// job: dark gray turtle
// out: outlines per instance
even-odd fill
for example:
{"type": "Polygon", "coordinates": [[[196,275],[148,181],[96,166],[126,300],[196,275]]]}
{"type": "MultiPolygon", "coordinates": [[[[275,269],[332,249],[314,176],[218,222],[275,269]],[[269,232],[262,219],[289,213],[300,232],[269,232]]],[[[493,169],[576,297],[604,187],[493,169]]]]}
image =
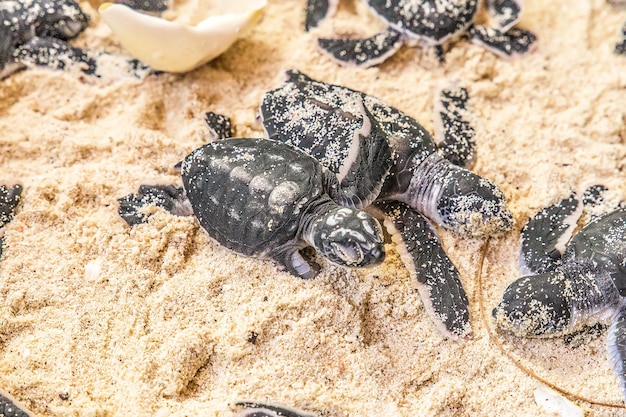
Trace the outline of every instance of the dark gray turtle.
{"type": "Polygon", "coordinates": [[[7,393],[0,389],[0,416],[7,417],[34,417],[34,414],[32,413],[10,395],[7,393]]]}
{"type": "Polygon", "coordinates": [[[235,417],[317,417],[317,414],[310,413],[292,408],[254,402],[237,402],[236,405],[245,408],[244,410],[237,413],[235,417]]]}
{"type": "Polygon", "coordinates": [[[31,49],[36,48],[41,48],[42,43],[37,40],[41,38],[50,40],[55,39],[69,47],[65,42],[81,33],[89,25],[89,18],[74,0],[57,1],[53,0],[11,0],[0,2],[0,79],[24,67],[23,63],[19,61],[19,56],[26,53],[17,54],[16,49],[33,41],[39,42],[39,46],[26,47],[31,49]]]}
{"type": "MultiPolygon", "coordinates": [[[[444,60],[443,44],[449,40],[465,34],[473,41],[484,46],[489,50],[501,56],[509,57],[528,52],[536,39],[535,35],[529,31],[513,26],[518,22],[521,11],[520,0],[487,0],[487,8],[491,18],[491,27],[473,23],[478,11],[478,0],[366,0],[370,9],[390,26],[369,38],[359,39],[318,39],[320,48],[341,64],[346,64],[367,67],[379,64],[395,53],[405,43],[419,43],[429,46],[434,46],[440,61],[444,60]]],[[[329,1],[309,0],[307,4],[307,30],[332,13],[329,1]]]]}
{"type": "MultiPolygon", "coordinates": [[[[194,151],[184,159],[181,166],[184,194],[171,189],[158,196],[166,201],[168,193],[183,206],[185,195],[201,225],[217,242],[239,253],[265,259],[272,259],[291,273],[304,278],[312,278],[316,271],[299,253],[306,246],[313,246],[319,254],[336,264],[352,267],[364,267],[378,264],[384,260],[385,254],[380,226],[376,220],[363,211],[340,206],[332,199],[339,191],[336,177],[322,166],[318,161],[299,150],[283,143],[261,139],[232,138],[208,144],[194,151]]],[[[120,200],[120,213],[143,203],[152,189],[146,189],[137,196],[126,196],[120,200]]]]}
{"type": "MultiPolygon", "coordinates": [[[[530,219],[522,231],[521,259],[523,267],[531,274],[517,279],[507,287],[500,302],[492,311],[498,328],[522,337],[549,337],[570,334],[584,326],[606,320],[612,324],[609,331],[608,344],[609,357],[626,397],[626,208],[618,206],[607,214],[591,217],[591,221],[570,239],[582,212],[581,205],[574,195],[542,210],[530,219]]],[[[585,192],[585,208],[596,204],[601,188],[595,187],[585,192]]]]}
{"type": "MultiPolygon", "coordinates": [[[[98,76],[98,61],[105,59],[113,59],[108,53],[91,51],[71,46],[67,41],[75,37],[87,28],[90,19],[74,0],[10,0],[0,2],[0,80],[24,68],[43,67],[62,70],[74,66],[78,67],[84,74],[98,76]]],[[[121,67],[122,73],[140,78],[151,71],[146,65],[135,59],[120,58],[115,61],[115,65],[121,67]]],[[[152,3],[147,0],[139,3],[152,3]]]]}
{"type": "Polygon", "coordinates": [[[316,81],[299,71],[286,71],[286,80],[280,87],[264,94],[260,109],[260,116],[268,138],[291,144],[313,156],[338,176],[344,196],[350,196],[341,204],[365,207],[375,200],[397,200],[409,205],[436,223],[461,234],[475,236],[489,236],[509,230],[512,224],[512,217],[507,207],[504,195],[495,184],[463,168],[471,164],[474,151],[474,131],[465,117],[469,98],[466,89],[457,87],[443,90],[437,106],[438,126],[443,140],[438,147],[429,133],[414,119],[379,99],[349,88],[316,81]]]}
{"type": "Polygon", "coordinates": [[[420,294],[428,311],[441,331],[450,337],[466,337],[471,333],[468,302],[456,269],[443,250],[435,230],[425,216],[440,225],[465,235],[476,236],[494,235],[510,229],[512,221],[503,193],[490,181],[450,162],[445,156],[464,166],[471,163],[474,147],[474,131],[464,116],[468,100],[467,91],[461,88],[445,89],[441,95],[437,113],[444,138],[439,150],[428,132],[412,118],[378,99],[345,87],[318,82],[297,71],[287,71],[287,80],[282,86],[265,94],[262,100],[260,114],[268,137],[300,148],[317,159],[338,176],[344,199],[338,201],[342,204],[359,208],[368,207],[384,220],[411,275],[417,279],[420,294]]]}
{"type": "Polygon", "coordinates": [[[21,200],[23,189],[21,185],[17,184],[12,186],[0,185],[0,258],[2,255],[4,244],[3,238],[4,232],[4,226],[13,220],[18,206],[21,200]]]}

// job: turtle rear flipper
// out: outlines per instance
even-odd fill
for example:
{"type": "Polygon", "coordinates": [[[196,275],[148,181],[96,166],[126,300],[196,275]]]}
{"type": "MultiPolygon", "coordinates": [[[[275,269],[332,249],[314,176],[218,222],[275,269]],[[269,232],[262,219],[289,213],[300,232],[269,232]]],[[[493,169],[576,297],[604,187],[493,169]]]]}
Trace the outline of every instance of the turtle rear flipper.
{"type": "Polygon", "coordinates": [[[339,2],[339,0],[307,0],[305,20],[305,30],[308,31],[318,26],[321,22],[335,13],[339,2]]]}
{"type": "Polygon", "coordinates": [[[521,247],[520,266],[524,273],[542,274],[554,270],[558,265],[561,258],[565,251],[565,246],[570,239],[582,213],[582,206],[573,192],[569,197],[543,209],[528,220],[521,233],[521,247]]]}
{"type": "Polygon", "coordinates": [[[205,122],[206,122],[211,134],[212,140],[215,140],[229,138],[233,136],[232,131],[232,123],[230,118],[226,116],[212,112],[205,112],[205,122]]]}
{"type": "Polygon", "coordinates": [[[177,187],[173,185],[141,185],[137,194],[130,194],[118,199],[119,205],[118,214],[131,226],[148,222],[149,215],[141,210],[148,205],[153,204],[166,210],[172,214],[182,216],[193,215],[191,207],[182,187],[177,187]]]}
{"type": "Polygon", "coordinates": [[[366,68],[380,64],[397,52],[404,42],[401,33],[390,27],[368,38],[354,39],[334,39],[322,38],[318,39],[318,46],[334,60],[340,64],[366,68]]]}
{"type": "Polygon", "coordinates": [[[487,0],[487,8],[490,15],[490,20],[494,27],[498,28],[501,31],[505,32],[512,28],[519,20],[521,14],[522,8],[520,0],[487,0]]]}
{"type": "Polygon", "coordinates": [[[455,339],[472,337],[468,299],[459,277],[458,271],[446,254],[435,231],[427,220],[420,214],[403,203],[391,201],[375,202],[372,207],[381,211],[385,218],[385,225],[393,240],[397,245],[401,258],[411,276],[417,280],[417,287],[426,310],[433,320],[436,326],[444,335],[455,339]]]}
{"type": "Polygon", "coordinates": [[[472,42],[480,45],[496,55],[507,58],[513,57],[518,55],[522,55],[531,51],[537,39],[536,35],[530,31],[518,27],[514,27],[505,32],[498,29],[479,25],[475,25],[469,31],[469,36],[472,42]]]}
{"type": "Polygon", "coordinates": [[[617,315],[609,330],[607,345],[609,360],[613,369],[617,376],[624,396],[626,396],[626,306],[622,306],[617,315]]]}
{"type": "Polygon", "coordinates": [[[475,137],[475,131],[467,117],[470,105],[468,92],[464,87],[456,86],[442,88],[435,103],[435,136],[440,141],[438,145],[438,153],[443,157],[454,164],[468,169],[472,164],[474,159],[476,146],[475,137]]]}
{"type": "Polygon", "coordinates": [[[583,209],[586,216],[585,219],[585,223],[590,223],[609,213],[610,213],[623,207],[623,201],[616,201],[615,195],[611,196],[607,187],[601,184],[597,184],[589,187],[585,190],[582,197],[583,209]]]}

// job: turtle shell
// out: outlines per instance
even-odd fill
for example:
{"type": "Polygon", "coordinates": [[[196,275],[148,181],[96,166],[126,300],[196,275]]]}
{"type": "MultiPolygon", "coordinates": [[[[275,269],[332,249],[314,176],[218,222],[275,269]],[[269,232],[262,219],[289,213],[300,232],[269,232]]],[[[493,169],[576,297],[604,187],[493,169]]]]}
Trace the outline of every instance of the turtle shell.
{"type": "Polygon", "coordinates": [[[599,218],[587,225],[572,238],[563,257],[563,264],[572,260],[589,259],[597,266],[604,270],[608,270],[621,296],[626,296],[626,208],[620,208],[599,218]]]}
{"type": "Polygon", "coordinates": [[[472,0],[367,0],[368,5],[383,19],[392,27],[410,38],[423,40],[433,44],[440,44],[450,37],[468,28],[471,24],[477,11],[478,1],[472,0]]]}
{"type": "Polygon", "coordinates": [[[387,105],[379,99],[346,87],[315,81],[299,71],[287,71],[287,81],[278,88],[268,92],[263,96],[260,112],[266,133],[269,138],[290,144],[301,149],[318,160],[339,178],[341,188],[348,201],[343,200],[338,202],[360,208],[366,206],[379,197],[385,181],[394,176],[395,168],[415,164],[416,155],[420,161],[437,150],[430,134],[417,121],[395,108],[387,105]]]}
{"type": "Polygon", "coordinates": [[[327,197],[325,187],[332,175],[323,169],[319,162],[295,148],[282,143],[265,139],[236,138],[223,140],[207,144],[195,150],[183,160],[182,177],[185,190],[194,212],[200,223],[210,236],[226,247],[249,256],[271,257],[273,251],[283,245],[295,243],[302,218],[311,204],[327,197]]]}

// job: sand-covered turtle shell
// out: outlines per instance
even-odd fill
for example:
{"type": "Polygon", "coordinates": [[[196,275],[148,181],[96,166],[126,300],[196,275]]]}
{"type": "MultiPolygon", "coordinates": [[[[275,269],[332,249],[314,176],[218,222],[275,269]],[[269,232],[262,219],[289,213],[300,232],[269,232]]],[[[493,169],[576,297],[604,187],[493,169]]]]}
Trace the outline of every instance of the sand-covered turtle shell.
{"type": "Polygon", "coordinates": [[[597,219],[586,226],[572,238],[563,257],[563,263],[566,264],[577,259],[589,259],[595,267],[609,272],[621,296],[626,296],[626,208],[618,208],[618,209],[597,219]]]}
{"type": "Polygon", "coordinates": [[[372,9],[392,27],[409,37],[426,39],[429,43],[439,44],[449,37],[466,29],[472,22],[477,10],[478,0],[452,0],[448,1],[432,0],[368,0],[367,2],[372,9]]]}
{"type": "Polygon", "coordinates": [[[182,165],[182,177],[185,190],[198,220],[209,235],[228,248],[250,256],[266,256],[278,247],[295,240],[302,218],[313,203],[328,200],[326,186],[333,178],[316,160],[293,147],[272,140],[239,138],[221,140],[198,148],[185,158],[182,165]]]}
{"type": "Polygon", "coordinates": [[[418,154],[424,158],[437,150],[431,135],[412,118],[395,108],[387,105],[379,99],[346,87],[316,81],[301,72],[291,70],[286,72],[286,81],[279,87],[266,93],[262,99],[260,114],[268,137],[297,147],[318,160],[338,177],[343,193],[355,195],[354,201],[361,200],[354,206],[365,207],[378,197],[384,182],[394,167],[407,165],[406,159],[418,154]],[[368,116],[373,120],[367,121],[368,116]]]}

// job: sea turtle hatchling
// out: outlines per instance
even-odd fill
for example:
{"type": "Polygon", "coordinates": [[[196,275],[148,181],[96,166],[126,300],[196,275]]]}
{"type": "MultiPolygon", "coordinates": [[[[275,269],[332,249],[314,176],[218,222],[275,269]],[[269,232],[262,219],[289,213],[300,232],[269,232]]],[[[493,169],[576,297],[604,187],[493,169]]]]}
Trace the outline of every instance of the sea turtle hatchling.
{"type": "MultiPolygon", "coordinates": [[[[379,64],[391,56],[405,43],[419,43],[429,46],[434,46],[439,60],[444,61],[444,43],[461,35],[466,35],[474,42],[503,57],[509,57],[529,52],[537,37],[531,32],[516,26],[522,10],[520,0],[487,0],[487,10],[490,17],[490,26],[474,23],[479,9],[479,0],[365,0],[369,8],[389,25],[386,29],[370,37],[362,39],[334,39],[322,38],[318,39],[318,46],[340,64],[367,67],[379,64]]],[[[308,0],[305,20],[307,30],[318,25],[320,21],[333,13],[339,0],[308,0]]]]}
{"type": "MultiPolygon", "coordinates": [[[[20,59],[27,57],[34,58],[35,54],[45,46],[50,44],[53,40],[59,44],[63,44],[62,49],[72,48],[64,41],[70,40],[86,29],[89,23],[89,18],[74,0],[9,0],[0,2],[0,79],[26,66],[20,59]],[[36,45],[29,45],[32,41],[36,45]]],[[[70,54],[67,59],[71,60],[74,56],[70,54]]]]}
{"type": "MultiPolygon", "coordinates": [[[[99,63],[106,61],[106,67],[110,72],[113,67],[119,68],[122,74],[140,78],[151,71],[146,65],[137,60],[114,56],[105,52],[95,51],[74,47],[67,42],[77,36],[89,26],[89,16],[83,12],[78,4],[73,0],[0,0],[0,80],[22,69],[36,67],[46,67],[50,69],[61,70],[74,66],[87,75],[102,76],[99,72],[99,63]]],[[[158,8],[158,0],[137,1],[146,8],[152,5],[158,8]]]]}
{"type": "Polygon", "coordinates": [[[468,301],[455,267],[444,252],[435,230],[424,216],[436,223],[460,234],[479,237],[495,235],[510,230],[512,218],[502,191],[492,182],[450,162],[454,161],[461,165],[470,166],[474,151],[474,131],[466,117],[467,91],[460,87],[444,89],[436,107],[443,140],[438,149],[429,133],[414,119],[376,98],[348,88],[316,81],[297,71],[288,71],[286,81],[278,88],[267,92],[262,99],[260,114],[267,137],[298,147],[315,158],[337,175],[342,191],[339,202],[344,205],[371,210],[383,218],[411,275],[417,279],[419,292],[426,308],[437,326],[445,335],[456,338],[469,336],[471,332],[468,301]]]}
{"type": "Polygon", "coordinates": [[[586,325],[604,321],[611,322],[608,339],[608,355],[626,398],[626,208],[619,206],[604,214],[596,216],[570,239],[583,211],[582,207],[592,207],[596,199],[588,196],[599,195],[597,185],[586,192],[581,205],[575,194],[542,210],[530,219],[522,231],[521,260],[522,269],[531,274],[517,279],[506,288],[499,304],[493,309],[493,316],[498,327],[521,337],[550,337],[569,334],[586,325]]]}
{"type": "MultiPolygon", "coordinates": [[[[178,201],[187,198],[200,224],[217,242],[239,253],[264,259],[272,259],[292,274],[305,278],[313,278],[317,268],[304,259],[299,251],[308,245],[314,247],[320,255],[336,264],[352,267],[365,267],[383,262],[385,255],[380,224],[367,213],[356,209],[339,206],[332,198],[339,190],[336,177],[313,158],[294,147],[267,139],[231,138],[207,144],[195,150],[183,160],[181,168],[184,194],[168,188],[160,197],[165,200],[173,193],[178,201]]],[[[140,192],[139,196],[133,195],[120,198],[120,212],[130,212],[153,197],[140,192]]],[[[164,188],[154,187],[143,191],[148,193],[164,188]]]]}

